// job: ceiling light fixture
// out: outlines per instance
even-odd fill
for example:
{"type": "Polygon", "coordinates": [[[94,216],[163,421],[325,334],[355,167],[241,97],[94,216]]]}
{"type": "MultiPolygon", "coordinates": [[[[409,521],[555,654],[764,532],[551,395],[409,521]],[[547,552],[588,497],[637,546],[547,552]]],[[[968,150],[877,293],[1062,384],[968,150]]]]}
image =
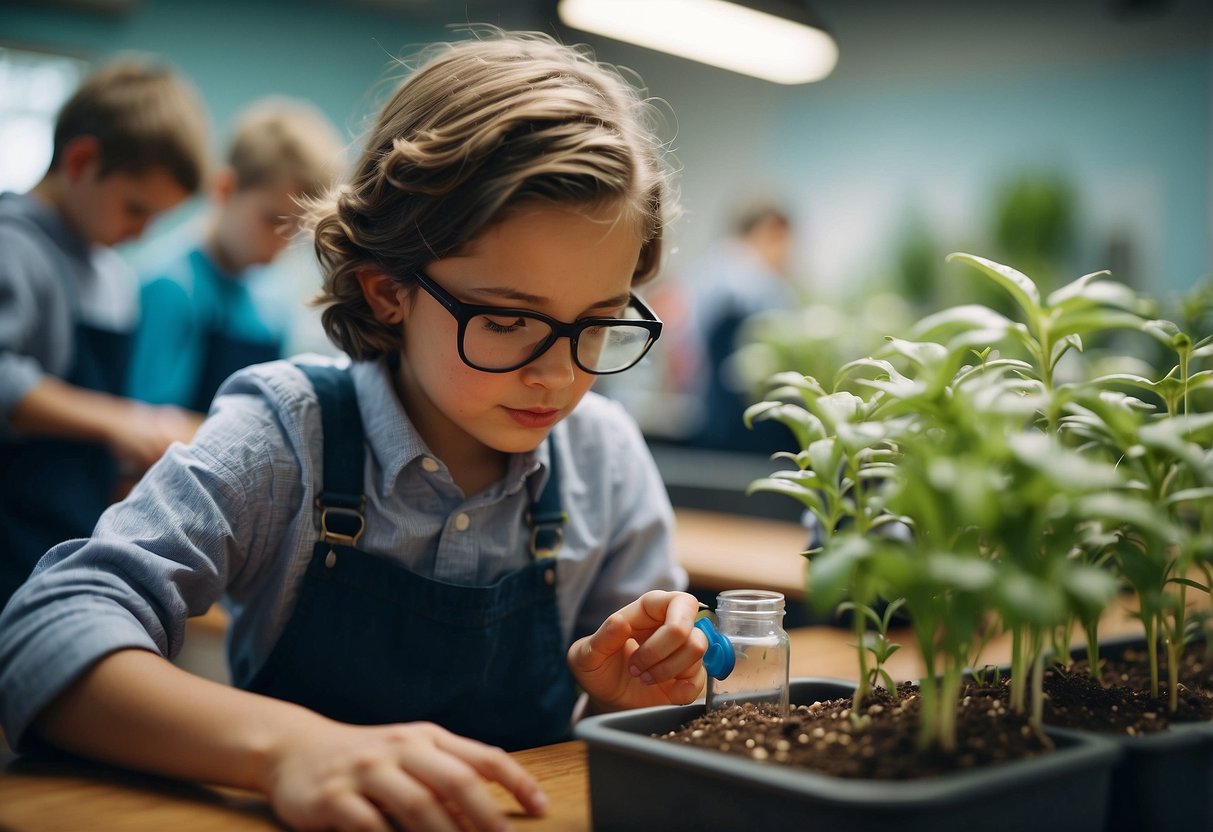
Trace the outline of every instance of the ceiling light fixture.
{"type": "MultiPolygon", "coordinates": [[[[812,21],[807,12],[795,15],[805,22],[723,0],[560,0],[557,13],[565,25],[781,84],[801,84],[821,80],[830,74],[838,60],[838,48],[832,37],[812,21]]],[[[776,3],[753,3],[775,9],[776,3]]],[[[779,8],[796,8],[792,3],[782,3],[779,8]]]]}

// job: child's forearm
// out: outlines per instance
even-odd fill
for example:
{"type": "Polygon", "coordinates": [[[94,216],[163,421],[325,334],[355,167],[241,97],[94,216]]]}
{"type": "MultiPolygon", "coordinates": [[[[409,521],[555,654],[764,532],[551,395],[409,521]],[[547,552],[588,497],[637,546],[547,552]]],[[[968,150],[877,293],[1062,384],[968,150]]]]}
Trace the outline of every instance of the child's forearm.
{"type": "Polygon", "coordinates": [[[9,416],[10,427],[18,433],[102,442],[108,442],[123,417],[126,402],[111,395],[74,386],[47,374],[13,408],[9,416]]]}
{"type": "Polygon", "coordinates": [[[296,705],[264,697],[194,676],[155,654],[141,650],[125,650],[108,655],[77,680],[40,715],[34,728],[46,741],[73,753],[139,770],[182,779],[269,792],[272,766],[283,743],[292,735],[329,723],[327,719],[296,705]]]}
{"type": "Polygon", "coordinates": [[[105,444],[119,461],[140,473],[157,460],[173,441],[189,442],[204,418],[203,414],[189,412],[173,406],[153,406],[116,396],[74,386],[52,376],[45,376],[17,404],[9,414],[9,426],[18,433],[99,442],[105,444]]]}

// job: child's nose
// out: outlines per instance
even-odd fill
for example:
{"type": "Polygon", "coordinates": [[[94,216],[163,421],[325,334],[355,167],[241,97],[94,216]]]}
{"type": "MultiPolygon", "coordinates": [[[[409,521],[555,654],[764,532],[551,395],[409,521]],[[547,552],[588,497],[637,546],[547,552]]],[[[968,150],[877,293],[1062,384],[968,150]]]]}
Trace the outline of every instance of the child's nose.
{"type": "Polygon", "coordinates": [[[567,338],[560,338],[544,353],[523,368],[525,381],[529,384],[535,384],[554,389],[564,388],[574,381],[576,367],[572,353],[572,341],[567,338]]]}

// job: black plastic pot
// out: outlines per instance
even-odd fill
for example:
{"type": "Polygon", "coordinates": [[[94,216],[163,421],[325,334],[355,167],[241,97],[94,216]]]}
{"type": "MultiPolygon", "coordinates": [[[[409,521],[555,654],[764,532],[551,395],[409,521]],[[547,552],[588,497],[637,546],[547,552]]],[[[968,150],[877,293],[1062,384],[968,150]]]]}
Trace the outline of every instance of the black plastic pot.
{"type": "MultiPolygon", "coordinates": [[[[595,832],[636,832],[640,830],[703,832],[801,829],[813,832],[965,832],[999,830],[1029,830],[1033,832],[1099,832],[1105,826],[1112,769],[1120,754],[1116,744],[1104,738],[1065,731],[1049,732],[1058,747],[1055,752],[1035,758],[912,781],[867,781],[839,778],[664,741],[651,736],[672,730],[704,712],[703,704],[652,708],[591,717],[579,722],[575,732],[588,746],[592,821],[595,832]]],[[[792,680],[791,701],[797,704],[850,696],[855,685],[840,680],[807,678],[792,680]]]]}
{"type": "MultiPolygon", "coordinates": [[[[1114,741],[1121,751],[1120,761],[1113,770],[1109,809],[1108,832],[1131,832],[1153,829],[1213,830],[1213,725],[1206,723],[1177,723],[1158,733],[1138,736],[1120,734],[1097,734],[1114,741]]],[[[1145,639],[1130,637],[1110,640],[1100,645],[1100,658],[1118,658],[1129,649],[1146,649],[1145,639]]],[[[1075,658],[1086,658],[1086,651],[1074,650],[1075,658]]]]}

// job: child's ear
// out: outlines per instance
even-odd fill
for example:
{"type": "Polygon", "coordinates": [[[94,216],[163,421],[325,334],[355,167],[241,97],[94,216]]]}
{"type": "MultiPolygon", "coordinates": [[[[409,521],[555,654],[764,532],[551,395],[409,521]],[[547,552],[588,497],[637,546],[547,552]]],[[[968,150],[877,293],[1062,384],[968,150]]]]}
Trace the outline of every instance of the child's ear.
{"type": "Polygon", "coordinates": [[[62,168],[69,181],[76,181],[100,169],[101,161],[101,148],[97,137],[86,135],[74,137],[64,146],[62,168]]]}
{"type": "Polygon", "coordinates": [[[405,310],[405,292],[393,279],[374,269],[359,269],[355,274],[364,296],[376,319],[382,323],[394,325],[400,324],[404,320],[405,310]]]}
{"type": "Polygon", "coordinates": [[[219,203],[225,203],[236,189],[236,179],[234,170],[229,166],[224,166],[215,172],[212,182],[211,189],[212,198],[219,203]]]}

